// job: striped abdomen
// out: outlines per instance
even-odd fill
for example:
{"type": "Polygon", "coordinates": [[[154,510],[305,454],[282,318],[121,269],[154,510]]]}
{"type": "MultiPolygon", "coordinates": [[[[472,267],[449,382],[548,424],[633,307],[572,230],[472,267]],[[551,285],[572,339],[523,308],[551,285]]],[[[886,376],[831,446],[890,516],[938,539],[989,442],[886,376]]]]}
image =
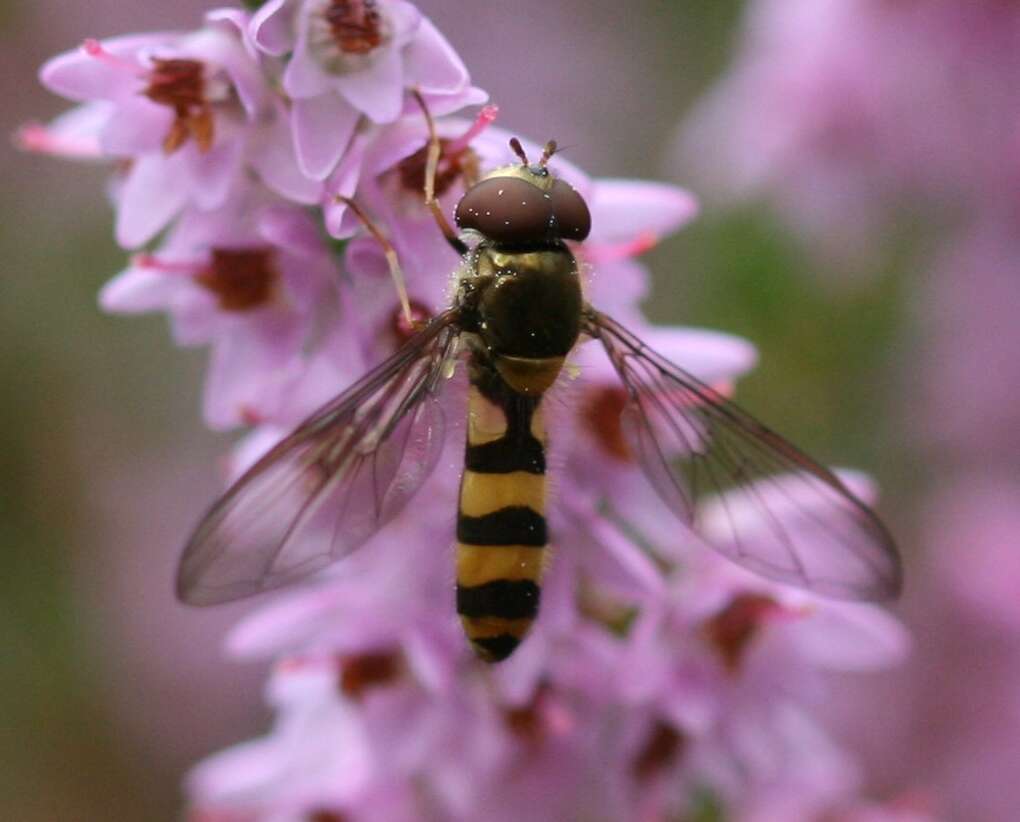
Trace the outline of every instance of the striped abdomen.
{"type": "Polygon", "coordinates": [[[465,468],[461,486],[457,528],[457,609],[468,639],[480,657],[492,663],[507,658],[516,648],[537,615],[547,536],[545,516],[545,437],[540,406],[541,392],[530,396],[515,393],[496,375],[489,371],[484,377],[473,379],[469,397],[469,416],[465,468]]]}

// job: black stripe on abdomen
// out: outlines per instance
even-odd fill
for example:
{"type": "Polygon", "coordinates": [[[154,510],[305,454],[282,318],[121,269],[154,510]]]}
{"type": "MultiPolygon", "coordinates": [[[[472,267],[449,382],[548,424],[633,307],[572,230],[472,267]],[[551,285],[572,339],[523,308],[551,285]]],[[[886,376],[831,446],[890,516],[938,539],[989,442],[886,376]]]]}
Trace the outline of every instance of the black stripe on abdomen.
{"type": "Polygon", "coordinates": [[[521,638],[512,634],[505,633],[494,636],[477,638],[470,640],[475,647],[488,661],[495,662],[503,661],[511,655],[521,642],[521,638]]]}
{"type": "Polygon", "coordinates": [[[544,546],[547,541],[546,517],[528,507],[520,506],[508,506],[484,515],[475,517],[458,514],[457,531],[457,539],[464,544],[484,546],[518,545],[531,546],[544,546]]]}
{"type": "Polygon", "coordinates": [[[499,579],[477,586],[467,587],[457,586],[457,611],[460,615],[473,618],[484,617],[497,617],[505,619],[514,619],[533,618],[537,615],[540,596],[540,588],[533,580],[515,580],[499,579]]]}
{"type": "Polygon", "coordinates": [[[544,448],[541,442],[528,433],[515,438],[505,436],[497,440],[478,445],[469,444],[466,449],[465,460],[465,468],[478,473],[511,473],[517,471],[523,471],[533,474],[544,474],[546,469],[544,448]]]}

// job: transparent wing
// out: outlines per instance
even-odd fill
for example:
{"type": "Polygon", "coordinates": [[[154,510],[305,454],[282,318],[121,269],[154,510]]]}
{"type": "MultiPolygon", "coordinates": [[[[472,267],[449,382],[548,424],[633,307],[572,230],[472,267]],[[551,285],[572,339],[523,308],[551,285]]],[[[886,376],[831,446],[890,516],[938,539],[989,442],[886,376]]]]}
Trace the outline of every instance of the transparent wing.
{"type": "Polygon", "coordinates": [[[663,500],[711,546],[735,562],[763,576],[839,599],[882,600],[897,597],[903,582],[900,560],[891,536],[873,512],[851,492],[839,478],[715,391],[653,350],[613,320],[589,307],[586,311],[586,333],[600,340],[629,393],[622,421],[631,450],[663,500]]]}
{"type": "Polygon", "coordinates": [[[192,535],[182,555],[177,574],[177,595],[184,602],[199,605],[223,603],[282,586],[315,572],[357,548],[402,509],[432,471],[443,447],[444,421],[437,395],[443,382],[442,373],[456,337],[456,310],[452,309],[436,318],[394,355],[311,416],[256,463],[208,511],[192,535]]]}

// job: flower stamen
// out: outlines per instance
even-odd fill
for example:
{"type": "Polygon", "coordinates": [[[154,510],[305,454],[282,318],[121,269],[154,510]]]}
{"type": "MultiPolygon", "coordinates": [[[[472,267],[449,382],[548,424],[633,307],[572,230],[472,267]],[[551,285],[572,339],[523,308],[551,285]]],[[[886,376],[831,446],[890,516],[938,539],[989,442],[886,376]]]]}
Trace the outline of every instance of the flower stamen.
{"type": "Polygon", "coordinates": [[[472,141],[486,130],[498,118],[499,108],[495,105],[486,105],[481,110],[472,125],[459,137],[448,141],[445,149],[452,154],[457,154],[467,149],[472,141]]]}
{"type": "Polygon", "coordinates": [[[193,138],[201,151],[208,151],[212,146],[214,138],[214,122],[211,108],[206,95],[205,67],[202,62],[190,59],[174,58],[169,59],[153,58],[153,68],[149,75],[149,84],[143,94],[155,103],[173,108],[175,119],[170,131],[165,138],[163,146],[166,153],[171,154],[185,144],[189,138],[193,138]]]}
{"type": "Polygon", "coordinates": [[[149,253],[140,253],[132,256],[130,262],[131,267],[154,270],[169,274],[184,274],[190,276],[194,276],[200,273],[206,263],[195,261],[170,261],[149,253]]]}
{"type": "Polygon", "coordinates": [[[14,133],[13,142],[17,148],[29,152],[78,159],[94,159],[103,156],[98,139],[85,137],[74,137],[58,134],[39,123],[25,123],[14,133]]]}
{"type": "Polygon", "coordinates": [[[81,44],[82,51],[88,56],[103,62],[116,69],[126,71],[140,77],[145,75],[144,68],[133,62],[117,56],[106,49],[99,40],[90,37],[81,44]]]}
{"type": "Polygon", "coordinates": [[[330,29],[333,39],[343,54],[358,55],[370,54],[384,42],[384,33],[382,29],[382,18],[377,8],[376,0],[332,0],[322,14],[330,29]]]}
{"type": "Polygon", "coordinates": [[[650,231],[643,231],[631,240],[617,243],[588,243],[583,246],[583,253],[588,262],[603,264],[634,258],[642,255],[658,245],[659,239],[658,235],[650,231]]]}

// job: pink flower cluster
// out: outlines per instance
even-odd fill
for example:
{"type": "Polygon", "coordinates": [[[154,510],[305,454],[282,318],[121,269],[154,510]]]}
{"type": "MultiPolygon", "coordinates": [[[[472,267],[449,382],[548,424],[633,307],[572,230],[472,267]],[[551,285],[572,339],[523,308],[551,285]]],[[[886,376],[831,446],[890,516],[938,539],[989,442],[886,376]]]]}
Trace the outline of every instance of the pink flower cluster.
{"type": "MultiPolygon", "coordinates": [[[[875,606],[831,602],[760,580],[676,537],[677,525],[643,480],[619,430],[624,394],[605,355],[582,345],[550,406],[556,493],[549,519],[556,549],[537,626],[518,652],[499,668],[484,667],[467,649],[453,612],[451,532],[464,432],[454,424],[438,469],[415,504],[362,549],[311,583],[260,608],[233,630],[228,651],[239,658],[276,658],[267,693],[277,717],[270,734],[211,757],[190,774],[187,791],[195,820],[502,820],[660,820],[716,810],[734,819],[905,819],[908,814],[856,808],[857,768],[812,718],[825,694],[824,672],[873,670],[901,659],[907,640],[899,623],[875,606]]],[[[90,41],[44,66],[43,83],[80,104],[51,124],[22,131],[25,147],[69,157],[112,160],[117,242],[134,252],[128,267],[101,291],[102,307],[118,312],[166,311],[177,343],[211,347],[203,417],[213,429],[247,428],[230,464],[235,476],[310,412],[395,350],[410,335],[380,246],[346,204],[352,200],[384,230],[401,260],[413,312],[430,316],[445,307],[456,259],[423,203],[427,126],[412,91],[418,92],[436,117],[442,150],[435,190],[448,214],[471,178],[514,159],[490,106],[471,120],[451,115],[485,99],[444,37],[405,0],[271,0],[251,14],[233,9],[210,12],[201,30],[90,41]]],[[[550,165],[585,197],[594,216],[591,238],[578,248],[590,301],[625,322],[702,380],[728,393],[755,361],[754,349],[742,340],[706,330],[649,327],[638,308],[648,289],[648,273],[635,256],[695,216],[691,195],[662,184],[593,179],[556,155],[550,165]]],[[[448,420],[463,419],[462,373],[446,395],[448,420]]],[[[872,493],[863,476],[845,477],[865,497],[872,493]]],[[[749,516],[738,519],[749,533],[765,525],[749,516]]]]}

